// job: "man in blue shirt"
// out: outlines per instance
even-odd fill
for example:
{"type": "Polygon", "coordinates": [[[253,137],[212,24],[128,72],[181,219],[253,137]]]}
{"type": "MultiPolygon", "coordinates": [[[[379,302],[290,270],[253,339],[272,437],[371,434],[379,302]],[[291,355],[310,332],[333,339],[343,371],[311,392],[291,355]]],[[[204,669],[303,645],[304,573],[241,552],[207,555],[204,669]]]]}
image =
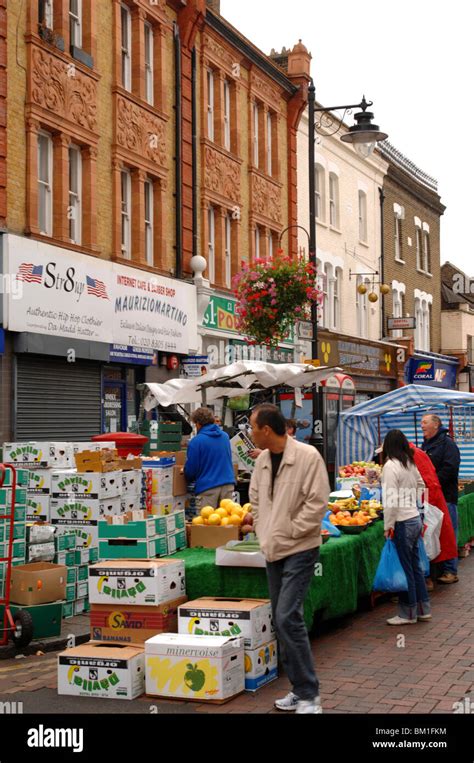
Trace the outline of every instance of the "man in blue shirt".
{"type": "Polygon", "coordinates": [[[199,510],[207,505],[217,508],[223,498],[232,499],[235,481],[229,436],[216,425],[211,409],[200,407],[191,416],[191,420],[196,426],[197,434],[189,443],[187,451],[187,458],[184,471],[187,482],[195,482],[196,503],[199,510]]]}

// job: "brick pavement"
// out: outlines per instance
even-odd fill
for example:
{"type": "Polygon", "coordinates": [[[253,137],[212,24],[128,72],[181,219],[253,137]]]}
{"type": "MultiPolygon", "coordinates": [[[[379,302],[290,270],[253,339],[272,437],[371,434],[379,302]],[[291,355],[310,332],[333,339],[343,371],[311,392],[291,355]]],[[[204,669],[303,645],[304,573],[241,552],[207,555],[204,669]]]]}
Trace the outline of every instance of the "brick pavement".
{"type": "MultiPolygon", "coordinates": [[[[311,641],[321,684],[321,694],[324,712],[337,714],[358,713],[451,713],[454,704],[469,695],[474,703],[474,554],[460,563],[460,583],[450,586],[437,586],[432,595],[433,621],[399,629],[387,626],[384,621],[395,612],[395,604],[390,602],[379,603],[374,610],[349,616],[337,623],[326,625],[320,634],[311,641]]],[[[47,713],[48,697],[56,693],[56,654],[48,654],[41,656],[29,656],[20,660],[3,660],[0,664],[0,700],[8,699],[8,694],[24,700],[27,692],[42,690],[42,709],[47,713]]],[[[146,712],[149,704],[157,704],[160,713],[274,713],[273,701],[290,690],[287,678],[283,676],[255,694],[246,693],[224,705],[157,700],[145,696],[133,703],[127,703],[127,712],[146,712]]],[[[64,712],[81,711],[81,699],[64,698],[64,712]]],[[[101,710],[108,712],[118,703],[91,699],[86,702],[101,703],[101,710]]]]}

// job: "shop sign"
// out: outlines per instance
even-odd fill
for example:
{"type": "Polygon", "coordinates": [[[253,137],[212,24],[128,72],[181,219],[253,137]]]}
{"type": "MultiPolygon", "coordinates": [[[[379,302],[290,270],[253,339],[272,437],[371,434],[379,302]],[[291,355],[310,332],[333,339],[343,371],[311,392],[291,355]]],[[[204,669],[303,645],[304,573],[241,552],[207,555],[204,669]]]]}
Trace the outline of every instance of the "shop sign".
{"type": "Polygon", "coordinates": [[[350,337],[344,337],[326,332],[318,332],[318,356],[323,366],[339,366],[343,368],[344,372],[351,375],[373,376],[379,376],[391,378],[397,378],[397,348],[393,346],[350,337]]]}
{"type": "Polygon", "coordinates": [[[412,366],[412,378],[413,382],[417,382],[434,381],[435,377],[435,371],[434,362],[430,361],[417,360],[412,366]]]}
{"type": "Polygon", "coordinates": [[[450,363],[434,358],[412,358],[408,360],[405,370],[405,378],[408,383],[421,384],[442,388],[451,389],[456,389],[456,375],[458,363],[450,363]]]}
{"type": "Polygon", "coordinates": [[[187,377],[192,378],[199,377],[207,372],[209,368],[209,355],[197,355],[195,356],[188,356],[182,360],[182,366],[187,377]]]}
{"type": "Polygon", "coordinates": [[[297,325],[298,327],[298,336],[300,339],[311,340],[313,339],[313,324],[309,321],[299,321],[297,325]]]}
{"type": "Polygon", "coordinates": [[[416,329],[416,317],[387,317],[388,331],[395,330],[401,330],[416,329]]]}
{"type": "MultiPolygon", "coordinates": [[[[211,330],[216,330],[226,332],[233,334],[239,334],[240,332],[237,327],[236,304],[236,300],[215,295],[211,295],[209,303],[202,323],[205,328],[211,330]]],[[[293,329],[288,336],[288,342],[293,342],[293,329]]]]}
{"type": "Polygon", "coordinates": [[[294,363],[294,351],[290,348],[280,347],[272,348],[262,345],[252,346],[241,340],[231,340],[232,345],[235,349],[234,362],[250,360],[257,360],[265,362],[278,363],[294,363]]]}
{"type": "Polygon", "coordinates": [[[110,349],[110,362],[117,362],[126,364],[147,365],[151,365],[154,363],[155,353],[153,350],[148,350],[126,345],[111,344],[110,349]]]}

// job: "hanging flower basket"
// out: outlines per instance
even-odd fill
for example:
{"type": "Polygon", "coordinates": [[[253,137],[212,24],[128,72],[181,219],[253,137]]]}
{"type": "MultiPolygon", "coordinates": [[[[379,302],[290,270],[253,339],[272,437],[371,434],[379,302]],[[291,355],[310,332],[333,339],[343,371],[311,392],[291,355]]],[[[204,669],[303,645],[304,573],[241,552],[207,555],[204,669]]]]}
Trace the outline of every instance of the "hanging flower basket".
{"type": "Polygon", "coordinates": [[[273,261],[256,259],[253,264],[244,263],[241,271],[233,278],[233,286],[237,299],[236,311],[237,327],[247,338],[248,344],[262,344],[270,346],[276,346],[287,337],[296,320],[307,318],[309,314],[311,301],[320,299],[320,293],[316,287],[316,272],[314,266],[303,259],[291,259],[280,250],[273,261]]]}

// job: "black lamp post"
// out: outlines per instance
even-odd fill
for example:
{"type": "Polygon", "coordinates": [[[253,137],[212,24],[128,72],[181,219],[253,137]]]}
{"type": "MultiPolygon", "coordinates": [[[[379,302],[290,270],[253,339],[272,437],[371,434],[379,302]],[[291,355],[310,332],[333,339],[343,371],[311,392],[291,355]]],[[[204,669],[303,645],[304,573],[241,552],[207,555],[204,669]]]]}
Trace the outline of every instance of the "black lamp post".
{"type": "MultiPolygon", "coordinates": [[[[315,108],[315,86],[312,78],[308,90],[308,113],[309,125],[308,136],[309,140],[308,159],[309,181],[309,260],[316,269],[316,207],[315,184],[315,150],[316,130],[317,126],[330,129],[336,122],[336,129],[323,134],[330,135],[337,134],[342,126],[345,115],[356,107],[362,110],[354,115],[355,123],[349,130],[340,137],[341,141],[352,144],[359,156],[366,158],[371,155],[377,142],[386,139],[389,135],[380,131],[378,125],[372,124],[374,114],[366,110],[373,104],[366,101],[365,96],[359,104],[315,108]],[[330,112],[343,110],[343,116],[339,119],[330,112]],[[318,126],[315,122],[315,113],[320,113],[321,117],[318,126]]],[[[312,434],[309,442],[320,450],[322,446],[322,435],[315,432],[316,423],[320,420],[318,408],[318,398],[313,390],[312,403],[312,434]]],[[[318,327],[317,304],[313,299],[311,306],[312,338],[312,360],[318,360],[318,327]]]]}

